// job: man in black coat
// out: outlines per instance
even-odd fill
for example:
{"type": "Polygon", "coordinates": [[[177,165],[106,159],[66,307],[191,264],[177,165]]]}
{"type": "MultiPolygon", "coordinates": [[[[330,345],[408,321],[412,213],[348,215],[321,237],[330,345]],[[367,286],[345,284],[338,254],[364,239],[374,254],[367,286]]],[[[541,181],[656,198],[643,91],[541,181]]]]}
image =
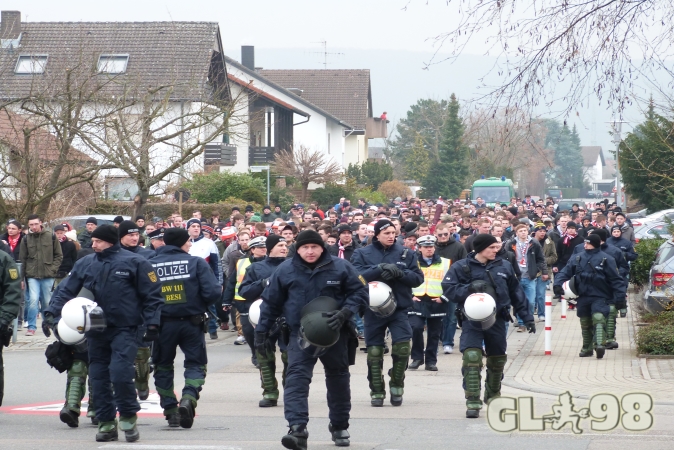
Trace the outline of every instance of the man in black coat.
{"type": "Polygon", "coordinates": [[[351,228],[348,224],[342,224],[337,228],[339,239],[336,244],[328,246],[328,250],[331,255],[350,261],[354,251],[359,247],[354,240],[351,228]]]}
{"type": "Polygon", "coordinates": [[[65,227],[62,225],[58,225],[54,227],[54,235],[59,241],[63,255],[63,259],[55,278],[56,285],[58,285],[62,279],[66,277],[71,270],[77,260],[77,249],[75,243],[69,240],[65,235],[66,231],[65,227]]]}

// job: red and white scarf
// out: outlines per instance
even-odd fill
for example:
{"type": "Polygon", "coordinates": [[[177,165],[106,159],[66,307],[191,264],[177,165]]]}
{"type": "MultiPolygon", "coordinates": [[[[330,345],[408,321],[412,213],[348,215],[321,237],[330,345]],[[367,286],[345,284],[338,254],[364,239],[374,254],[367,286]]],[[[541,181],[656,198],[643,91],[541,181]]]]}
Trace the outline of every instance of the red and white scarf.
{"type": "Polygon", "coordinates": [[[8,244],[10,247],[11,251],[14,251],[16,247],[18,244],[20,238],[20,234],[18,234],[14,237],[8,235],[8,239],[7,240],[8,244]]]}
{"type": "Polygon", "coordinates": [[[341,240],[339,240],[337,244],[338,244],[338,250],[339,248],[338,254],[338,258],[343,259],[344,259],[344,253],[345,247],[341,242],[341,240]]]}

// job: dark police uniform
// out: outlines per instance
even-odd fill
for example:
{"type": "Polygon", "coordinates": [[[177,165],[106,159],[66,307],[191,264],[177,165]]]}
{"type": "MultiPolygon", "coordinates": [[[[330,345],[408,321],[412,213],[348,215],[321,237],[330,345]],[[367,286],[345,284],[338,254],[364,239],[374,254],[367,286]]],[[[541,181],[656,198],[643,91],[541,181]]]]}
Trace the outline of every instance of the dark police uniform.
{"type": "MultiPolygon", "coordinates": [[[[135,372],[134,382],[138,395],[141,400],[146,400],[149,395],[149,378],[151,370],[149,361],[151,354],[150,346],[143,339],[146,330],[145,326],[139,326],[137,332],[137,342],[138,348],[136,357],[134,362],[135,372]]],[[[144,248],[139,245],[132,247],[125,246],[120,243],[121,248],[149,260],[156,255],[154,250],[144,248]]]]}
{"type": "MultiPolygon", "coordinates": [[[[266,287],[270,277],[286,259],[285,257],[267,257],[249,266],[238,290],[238,294],[245,299],[246,303],[252,304],[256,300],[261,298],[262,293],[266,287]]],[[[266,355],[256,354],[260,369],[260,374],[263,390],[263,399],[260,403],[260,406],[266,406],[275,405],[279,396],[278,384],[275,374],[276,367],[275,348],[274,353],[270,352],[266,355]]],[[[279,339],[280,335],[278,332],[275,336],[270,337],[270,341],[272,346],[278,341],[281,352],[281,357],[284,368],[282,374],[282,385],[285,386],[285,381],[288,362],[287,347],[283,339],[279,339]]],[[[245,320],[249,323],[248,316],[245,320]]]]}
{"type": "Polygon", "coordinates": [[[554,285],[558,291],[564,282],[574,278],[575,287],[578,294],[576,309],[580,321],[583,340],[583,346],[579,357],[592,356],[593,350],[597,349],[597,357],[602,359],[605,348],[605,339],[606,321],[610,311],[610,307],[625,301],[627,285],[627,281],[619,274],[616,262],[614,258],[599,248],[595,248],[573,255],[565,267],[555,276],[554,285]]]}
{"type": "Polygon", "coordinates": [[[12,322],[18,316],[21,300],[21,281],[18,267],[12,256],[5,252],[0,251],[0,405],[1,407],[4,394],[4,369],[2,351],[5,344],[11,339],[10,326],[12,322]]]}
{"type": "Polygon", "coordinates": [[[476,292],[473,282],[483,282],[490,286],[496,305],[496,321],[491,328],[484,330],[479,322],[463,320],[462,331],[460,339],[460,350],[463,354],[462,372],[466,403],[468,411],[479,411],[484,403],[480,400],[481,384],[482,354],[483,342],[487,357],[487,368],[484,401],[500,395],[501,381],[505,364],[507,360],[506,321],[511,319],[509,311],[511,306],[526,324],[534,321],[523,291],[510,263],[498,257],[484,264],[475,259],[475,253],[470,253],[466,259],[453,263],[442,282],[443,294],[447,299],[458,304],[457,309],[462,310],[466,299],[471,293],[476,292]]]}
{"type": "MultiPolygon", "coordinates": [[[[185,356],[184,363],[184,374],[185,380],[181,402],[188,400],[195,409],[206,377],[207,354],[204,333],[204,323],[209,306],[219,300],[221,295],[221,286],[206,261],[202,258],[190,255],[175,245],[166,245],[159,248],[156,255],[150,261],[161,283],[161,291],[164,302],[161,312],[161,325],[160,334],[153,347],[152,358],[156,368],[154,374],[155,385],[160,396],[160,402],[167,420],[171,423],[171,416],[178,413],[178,401],[174,392],[174,361],[178,346],[185,356]]],[[[187,428],[191,427],[191,421],[184,418],[181,413],[181,425],[187,428]]]]}
{"type": "Polygon", "coordinates": [[[55,317],[60,316],[63,305],[78,294],[83,287],[92,292],[96,302],[103,310],[108,327],[102,332],[86,332],[90,361],[89,374],[96,402],[96,416],[99,420],[99,430],[116,429],[115,419],[117,411],[120,415],[121,429],[125,431],[135,427],[136,414],[140,409],[133,381],[134,375],[134,361],[137,351],[137,330],[142,324],[159,326],[162,303],[161,285],[150,263],[143,258],[130,252],[121,251],[120,245],[116,244],[104,251],[87,256],[77,261],[70,275],[60,285],[59,293],[52,297],[48,311],[55,317]]]}
{"type": "Polygon", "coordinates": [[[419,266],[416,253],[396,243],[385,249],[375,235],[371,245],[356,250],[352,256],[351,263],[367,282],[380,281],[388,285],[393,291],[397,304],[396,312],[385,318],[379,317],[369,308],[365,308],[364,321],[365,340],[367,347],[368,378],[371,390],[371,402],[373,406],[382,406],[386,395],[383,371],[384,344],[386,329],[390,330],[393,343],[391,353],[393,364],[390,374],[389,386],[391,393],[391,403],[398,407],[402,402],[405,375],[411,351],[410,344],[412,333],[407,312],[413,306],[412,289],[422,284],[425,278],[419,266]],[[403,273],[403,277],[385,282],[379,264],[395,264],[403,273]]]}
{"type": "MultiPolygon", "coordinates": [[[[288,365],[284,395],[284,413],[290,427],[307,424],[309,420],[308,401],[309,387],[312,377],[314,366],[319,358],[325,369],[329,418],[332,426],[345,431],[348,427],[351,406],[348,344],[349,334],[343,327],[338,342],[329,348],[327,352],[317,358],[305,352],[299,347],[298,340],[302,308],[312,300],[320,296],[328,296],[336,300],[341,308],[346,307],[354,314],[367,305],[368,295],[366,284],[358,274],[351,264],[341,259],[332,257],[325,248],[319,259],[310,266],[296,253],[294,257],[280,264],[269,280],[269,284],[262,294],[261,317],[255,333],[267,333],[278,318],[284,316],[290,331],[290,335],[287,347],[288,355],[288,365]]],[[[345,327],[352,325],[350,320],[345,327]]]]}

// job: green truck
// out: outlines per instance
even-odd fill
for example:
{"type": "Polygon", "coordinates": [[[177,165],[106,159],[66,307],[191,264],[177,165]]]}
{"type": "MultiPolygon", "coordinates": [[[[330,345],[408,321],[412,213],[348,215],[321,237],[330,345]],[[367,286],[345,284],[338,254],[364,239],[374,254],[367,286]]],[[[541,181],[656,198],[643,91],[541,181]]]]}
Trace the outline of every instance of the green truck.
{"type": "Polygon", "coordinates": [[[474,203],[478,197],[482,198],[488,206],[492,207],[497,203],[501,204],[502,203],[509,204],[512,197],[515,197],[514,184],[512,180],[505,177],[506,176],[485,178],[484,176],[480,179],[475,181],[472,186],[471,193],[471,199],[474,203]]]}

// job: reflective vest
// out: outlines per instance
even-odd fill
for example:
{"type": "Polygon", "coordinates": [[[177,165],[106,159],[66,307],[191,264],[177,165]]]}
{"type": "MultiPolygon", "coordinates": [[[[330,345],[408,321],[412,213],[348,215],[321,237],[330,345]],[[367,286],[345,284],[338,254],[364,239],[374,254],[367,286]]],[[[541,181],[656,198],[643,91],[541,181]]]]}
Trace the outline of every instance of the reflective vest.
{"type": "Polygon", "coordinates": [[[245,276],[247,268],[252,264],[249,257],[245,257],[237,262],[237,279],[235,288],[235,292],[234,299],[238,301],[245,301],[245,299],[238,294],[239,288],[245,276]]]}
{"type": "Polygon", "coordinates": [[[451,263],[450,259],[445,258],[441,258],[440,262],[435,263],[427,267],[420,267],[424,275],[424,283],[417,287],[412,289],[413,295],[419,297],[426,295],[432,298],[437,298],[443,295],[443,291],[441,284],[442,280],[449,269],[451,263]]]}

